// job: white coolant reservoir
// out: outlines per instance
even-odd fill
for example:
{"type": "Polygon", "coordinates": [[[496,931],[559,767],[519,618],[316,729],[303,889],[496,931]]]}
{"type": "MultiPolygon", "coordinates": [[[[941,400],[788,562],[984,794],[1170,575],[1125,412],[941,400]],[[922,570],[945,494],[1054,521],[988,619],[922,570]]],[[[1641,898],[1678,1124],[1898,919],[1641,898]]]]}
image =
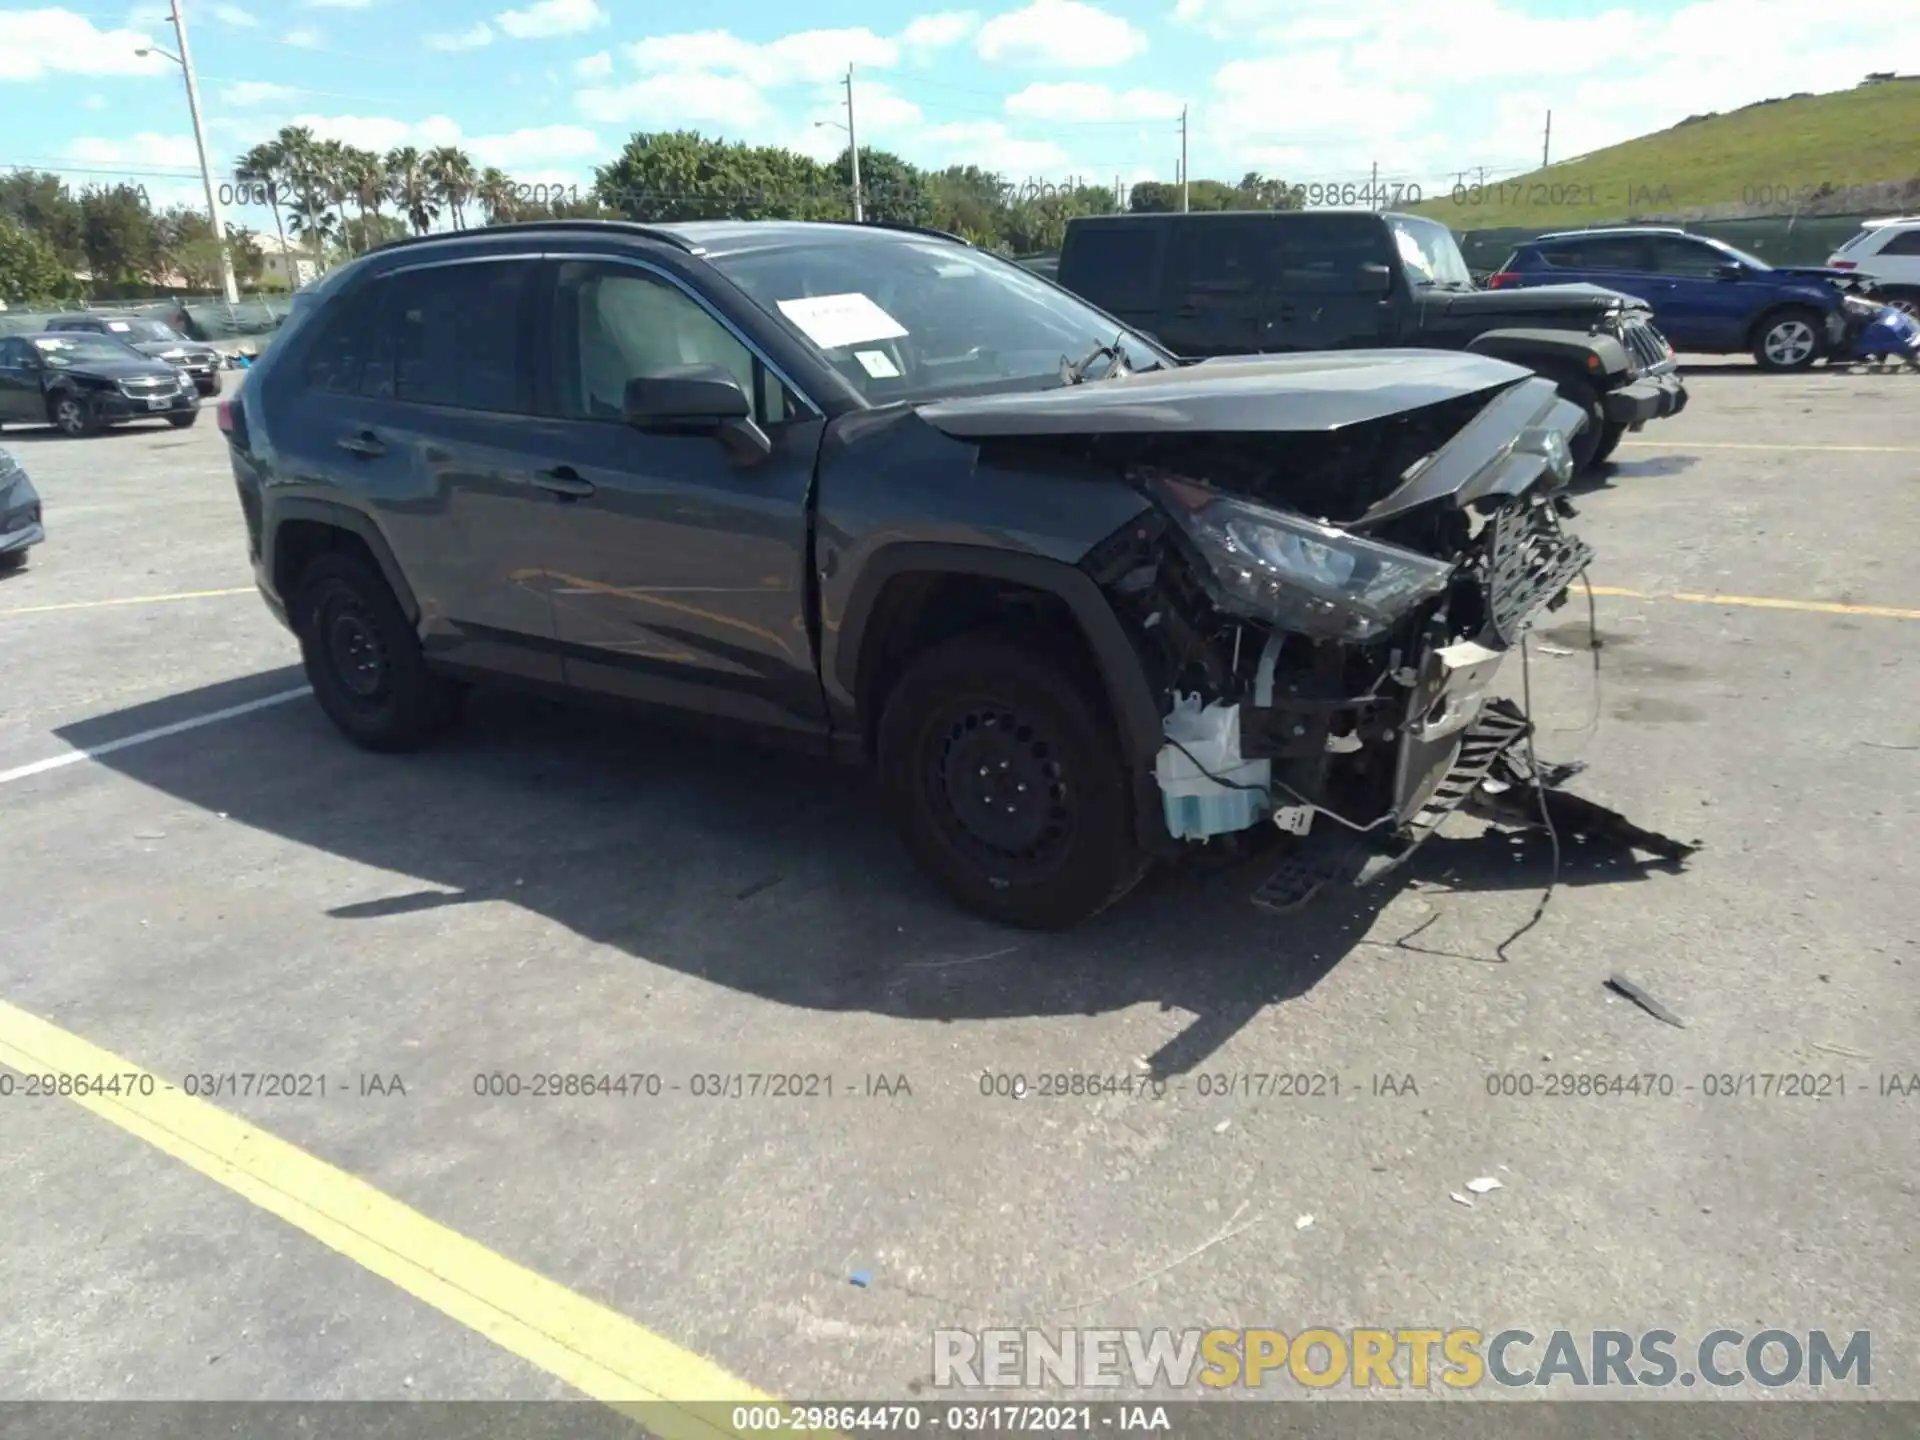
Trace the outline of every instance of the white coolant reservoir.
{"type": "Polygon", "coordinates": [[[1202,707],[1200,695],[1177,695],[1175,705],[1163,722],[1168,742],[1157,755],[1156,778],[1162,791],[1167,829],[1176,838],[1197,839],[1250,828],[1270,805],[1270,760],[1243,761],[1240,751],[1239,706],[1217,702],[1202,707]]]}

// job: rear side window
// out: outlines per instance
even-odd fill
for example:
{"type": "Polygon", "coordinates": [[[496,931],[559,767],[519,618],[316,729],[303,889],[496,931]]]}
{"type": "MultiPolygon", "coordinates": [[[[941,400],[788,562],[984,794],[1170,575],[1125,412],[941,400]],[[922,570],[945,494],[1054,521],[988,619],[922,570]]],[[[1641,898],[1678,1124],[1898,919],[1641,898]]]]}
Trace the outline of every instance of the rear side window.
{"type": "Polygon", "coordinates": [[[1397,253],[1384,222],[1365,215],[1319,217],[1269,226],[1271,259],[1276,286],[1281,290],[1332,293],[1359,290],[1363,267],[1370,264],[1393,264],[1397,253]]]}
{"type": "Polygon", "coordinates": [[[1920,228],[1900,230],[1890,237],[1878,252],[1882,255],[1920,255],[1920,228]]]}
{"type": "Polygon", "coordinates": [[[1582,239],[1557,241],[1541,248],[1542,259],[1552,268],[1627,271],[1645,270],[1647,266],[1644,243],[1636,236],[1596,236],[1582,239]]]}
{"type": "Polygon", "coordinates": [[[393,397],[399,401],[493,412],[531,413],[533,408],[522,386],[519,343],[521,304],[532,262],[504,260],[446,264],[391,276],[390,318],[393,365],[393,397]]]}
{"type": "Polygon", "coordinates": [[[1090,225],[1076,228],[1071,235],[1062,269],[1074,290],[1091,302],[1107,310],[1153,309],[1158,297],[1157,274],[1161,234],[1165,226],[1137,225],[1090,225]]]}
{"type": "Polygon", "coordinates": [[[1272,228],[1258,221],[1208,218],[1181,222],[1175,245],[1174,278],[1179,293],[1248,293],[1259,285],[1262,267],[1262,252],[1272,238],[1264,232],[1272,228]]]}
{"type": "Polygon", "coordinates": [[[307,386],[327,393],[351,394],[360,388],[361,379],[377,340],[378,299],[385,286],[383,280],[336,297],[315,319],[318,329],[306,357],[305,376],[307,386]]]}

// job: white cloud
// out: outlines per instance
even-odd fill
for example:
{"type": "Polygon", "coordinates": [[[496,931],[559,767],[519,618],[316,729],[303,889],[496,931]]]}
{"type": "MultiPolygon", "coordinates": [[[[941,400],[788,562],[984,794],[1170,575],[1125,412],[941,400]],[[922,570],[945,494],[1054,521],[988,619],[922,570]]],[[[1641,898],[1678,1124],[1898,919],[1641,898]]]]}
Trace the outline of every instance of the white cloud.
{"type": "Polygon", "coordinates": [[[503,11],[495,17],[500,29],[512,39],[549,38],[580,33],[606,23],[609,17],[595,0],[538,0],[524,9],[503,11]]]}
{"type": "Polygon", "coordinates": [[[933,51],[951,46],[973,34],[979,26],[979,17],[972,11],[934,13],[917,17],[902,30],[898,39],[902,45],[913,51],[933,51]]]}
{"type": "Polygon", "coordinates": [[[215,20],[223,24],[240,28],[252,28],[259,24],[258,19],[249,11],[238,5],[229,3],[219,3],[211,6],[207,12],[215,20]]]}
{"type": "Polygon", "coordinates": [[[464,147],[479,163],[507,169],[517,179],[531,179],[530,170],[541,165],[552,166],[553,162],[605,155],[607,148],[595,132],[577,125],[559,124],[526,128],[503,134],[474,136],[464,141],[464,147]]]}
{"type": "Polygon", "coordinates": [[[191,135],[142,132],[125,138],[83,137],[68,142],[62,149],[63,158],[88,167],[106,170],[122,165],[136,166],[141,169],[178,168],[198,170],[198,153],[191,135]]]}
{"type": "Polygon", "coordinates": [[[1104,68],[1118,65],[1141,54],[1148,47],[1145,34],[1128,21],[1081,0],[1034,0],[1023,8],[996,16],[981,27],[975,42],[979,55],[986,60],[1051,66],[1059,68],[1104,68]]]}
{"type": "Polygon", "coordinates": [[[973,163],[998,172],[1016,186],[1027,181],[1061,173],[1072,161],[1067,151],[1056,142],[1015,137],[998,121],[985,120],[946,124],[930,128],[924,135],[929,142],[949,152],[948,158],[973,163]]]}
{"type": "Polygon", "coordinates": [[[424,41],[429,48],[442,51],[457,51],[481,48],[491,43],[494,38],[494,33],[488,24],[482,20],[466,31],[429,34],[424,41]]]}
{"type": "Polygon", "coordinates": [[[1169,92],[1140,88],[1119,91],[1095,82],[1034,83],[1006,98],[1004,108],[1010,114],[1032,119],[1078,121],[1110,119],[1162,119],[1178,117],[1184,104],[1182,98],[1169,92]]]}
{"type": "Polygon", "coordinates": [[[230,106],[242,107],[286,101],[301,93],[298,87],[263,81],[239,81],[224,85],[219,92],[221,101],[230,106]]]}
{"type": "Polygon", "coordinates": [[[641,70],[677,73],[717,72],[738,75],[762,87],[796,83],[815,83],[841,77],[849,64],[869,68],[887,68],[899,63],[899,45],[864,28],[797,32],[763,44],[747,41],[727,31],[686,32],[646,38],[627,47],[628,58],[641,70]]]}
{"type": "Polygon", "coordinates": [[[611,53],[602,51],[575,61],[573,68],[574,74],[580,78],[596,80],[610,78],[613,72],[613,63],[611,53]]]}
{"type": "Polygon", "coordinates": [[[462,144],[462,132],[457,122],[444,115],[435,115],[419,121],[406,121],[384,116],[329,115],[306,114],[295,117],[291,123],[309,128],[319,139],[334,139],[355,147],[383,153],[396,146],[411,145],[422,149],[462,144]]]}
{"type": "Polygon", "coordinates": [[[755,82],[738,75],[683,71],[650,76],[624,86],[583,88],[575,97],[578,110],[589,119],[614,124],[661,125],[719,128],[731,136],[773,124],[778,116],[755,82]]]}
{"type": "Polygon", "coordinates": [[[310,27],[300,27],[288,32],[282,37],[285,44],[298,48],[317,48],[321,45],[322,37],[319,31],[310,27]]]}
{"type": "Polygon", "coordinates": [[[172,65],[157,55],[135,56],[134,50],[152,43],[150,35],[126,28],[101,31],[85,16],[57,8],[30,10],[0,10],[0,81],[36,79],[44,75],[65,74],[106,76],[158,74],[172,65]]]}

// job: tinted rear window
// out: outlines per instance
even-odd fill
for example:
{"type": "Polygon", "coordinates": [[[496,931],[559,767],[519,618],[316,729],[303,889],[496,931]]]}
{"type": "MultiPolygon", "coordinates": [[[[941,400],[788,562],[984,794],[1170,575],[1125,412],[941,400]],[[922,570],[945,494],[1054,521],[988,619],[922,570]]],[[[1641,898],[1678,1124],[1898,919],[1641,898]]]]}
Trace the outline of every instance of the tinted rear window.
{"type": "Polygon", "coordinates": [[[1260,282],[1264,254],[1275,242],[1274,227],[1256,220],[1212,217],[1182,221],[1175,246],[1175,286],[1181,294],[1196,292],[1231,293],[1254,290],[1260,282]]]}
{"type": "Polygon", "coordinates": [[[1641,238],[1632,236],[1597,236],[1580,239],[1549,242],[1540,248],[1542,259],[1552,268],[1634,271],[1646,268],[1645,244],[1641,238]]]}
{"type": "Polygon", "coordinates": [[[371,356],[377,340],[378,297],[385,283],[378,282],[338,298],[315,318],[318,330],[306,356],[305,379],[310,387],[330,393],[351,394],[359,388],[363,370],[371,356]]]}
{"type": "Polygon", "coordinates": [[[1889,238],[1882,247],[1879,253],[1883,255],[1920,255],[1920,228],[1904,229],[1889,238]]]}
{"type": "Polygon", "coordinates": [[[1069,236],[1060,268],[1060,281],[1096,305],[1109,310],[1154,308],[1157,298],[1157,260],[1160,236],[1148,225],[1121,226],[1101,225],[1077,227],[1069,236]]]}

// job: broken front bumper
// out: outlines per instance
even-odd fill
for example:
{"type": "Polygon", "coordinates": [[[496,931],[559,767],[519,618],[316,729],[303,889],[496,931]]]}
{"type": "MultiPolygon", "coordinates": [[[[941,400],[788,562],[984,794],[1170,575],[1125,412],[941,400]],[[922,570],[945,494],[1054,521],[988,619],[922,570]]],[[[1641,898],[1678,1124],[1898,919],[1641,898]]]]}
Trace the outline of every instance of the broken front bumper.
{"type": "Polygon", "coordinates": [[[1686,406],[1689,394],[1677,370],[1661,374],[1643,376],[1602,396],[1603,412],[1608,424],[1624,424],[1633,430],[1649,421],[1678,415],[1686,406]]]}

